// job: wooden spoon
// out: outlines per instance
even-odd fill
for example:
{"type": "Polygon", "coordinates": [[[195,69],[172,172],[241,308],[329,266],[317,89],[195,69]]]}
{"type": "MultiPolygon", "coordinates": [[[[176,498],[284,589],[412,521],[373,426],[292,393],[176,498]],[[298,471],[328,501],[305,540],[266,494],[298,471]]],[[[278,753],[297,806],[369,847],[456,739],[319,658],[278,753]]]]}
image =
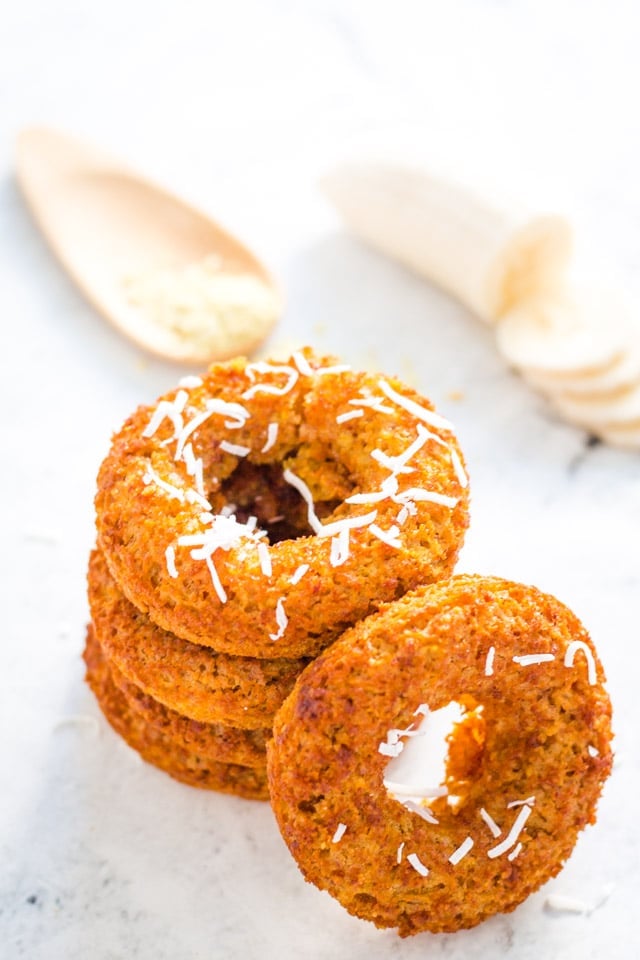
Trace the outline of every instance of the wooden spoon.
{"type": "Polygon", "coordinates": [[[282,310],[282,297],[270,273],[251,251],[201,212],[92,147],[54,130],[35,128],[20,133],[17,143],[17,178],[32,213],[55,254],[92,304],[127,337],[154,354],[173,360],[200,363],[250,352],[264,340],[282,310]]]}

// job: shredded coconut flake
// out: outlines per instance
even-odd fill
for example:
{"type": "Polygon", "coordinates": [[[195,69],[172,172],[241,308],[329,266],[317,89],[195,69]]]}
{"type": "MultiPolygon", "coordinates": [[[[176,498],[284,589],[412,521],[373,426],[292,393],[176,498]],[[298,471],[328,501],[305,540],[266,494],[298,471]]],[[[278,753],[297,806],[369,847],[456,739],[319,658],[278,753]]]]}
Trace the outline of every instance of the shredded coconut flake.
{"type": "Polygon", "coordinates": [[[485,808],[480,808],[479,813],[485,823],[494,837],[497,838],[503,833],[501,829],[485,808]]]}
{"type": "Polygon", "coordinates": [[[307,376],[312,376],[314,372],[312,368],[304,355],[301,351],[293,351],[292,357],[300,374],[307,376]]]}
{"type": "Polygon", "coordinates": [[[297,490],[303,498],[307,505],[307,516],[309,524],[316,534],[322,525],[316,514],[314,502],[309,488],[303,480],[289,469],[283,470],[283,479],[297,490]]]}
{"type": "Polygon", "coordinates": [[[507,860],[511,861],[515,860],[520,853],[522,849],[522,843],[518,842],[512,851],[507,855],[507,860]]]}
{"type": "Polygon", "coordinates": [[[468,478],[461,461],[456,451],[453,447],[449,447],[450,455],[453,468],[458,482],[463,489],[468,487],[468,478]]]}
{"type": "Polygon", "coordinates": [[[145,439],[154,436],[162,422],[167,418],[172,423],[174,430],[174,434],[172,439],[179,435],[183,428],[183,423],[182,410],[184,407],[184,401],[181,405],[177,402],[182,393],[186,399],[187,395],[185,391],[180,391],[173,401],[161,400],[157,405],[152,415],[150,420],[142,434],[145,439]]]}
{"type": "Polygon", "coordinates": [[[277,632],[269,635],[272,641],[277,641],[283,636],[288,624],[288,618],[284,609],[284,598],[280,597],[277,601],[275,615],[278,628],[277,632]]]}
{"type": "Polygon", "coordinates": [[[270,578],[272,575],[272,564],[270,552],[267,543],[263,541],[258,541],[257,548],[261,570],[265,577],[270,578]]]}
{"type": "Polygon", "coordinates": [[[516,800],[512,801],[507,804],[507,809],[517,808],[521,806],[528,805],[533,806],[536,800],[535,796],[531,796],[523,800],[516,800]]]}
{"type": "Polygon", "coordinates": [[[337,374],[341,373],[348,372],[352,369],[350,365],[346,364],[337,364],[332,366],[317,368],[315,371],[316,375],[320,375],[337,374]]]}
{"type": "Polygon", "coordinates": [[[325,524],[320,524],[319,528],[316,532],[317,536],[322,537],[330,537],[340,533],[344,530],[350,530],[368,526],[374,521],[378,511],[374,510],[366,514],[353,517],[348,517],[325,524]]]}
{"type": "Polygon", "coordinates": [[[183,455],[184,446],[197,429],[212,416],[221,415],[231,419],[225,420],[225,426],[230,429],[242,427],[250,416],[249,410],[237,403],[224,401],[218,398],[212,398],[207,401],[205,410],[197,414],[182,428],[177,437],[175,459],[180,460],[183,455]]]}
{"type": "Polygon", "coordinates": [[[402,805],[409,811],[416,814],[429,823],[437,825],[439,822],[429,808],[411,799],[401,800],[402,805]]]}
{"type": "Polygon", "coordinates": [[[485,676],[493,676],[494,670],[495,646],[491,646],[488,651],[485,663],[485,676]]]}
{"type": "Polygon", "coordinates": [[[234,548],[245,538],[256,539],[255,531],[255,524],[250,524],[248,520],[246,524],[238,522],[235,516],[224,516],[220,514],[214,517],[214,523],[211,528],[197,534],[182,535],[178,539],[178,546],[192,546],[200,549],[192,551],[193,559],[203,559],[218,549],[228,550],[234,548]]]}
{"type": "Polygon", "coordinates": [[[275,444],[277,439],[279,427],[278,422],[272,422],[268,424],[266,441],[261,450],[262,454],[268,452],[275,444]]]}
{"type": "Polygon", "coordinates": [[[432,411],[424,407],[399,393],[394,389],[384,380],[380,379],[377,384],[384,394],[393,402],[407,411],[417,418],[437,429],[441,429],[453,431],[453,426],[449,421],[432,411]]]}
{"type": "Polygon", "coordinates": [[[460,846],[454,851],[448,859],[451,864],[455,866],[470,852],[474,844],[473,839],[469,836],[467,836],[460,846]]]}
{"type": "Polygon", "coordinates": [[[301,564],[296,570],[290,579],[290,583],[293,585],[297,584],[302,579],[309,569],[309,564],[301,564]]]}
{"type": "Polygon", "coordinates": [[[256,373],[263,374],[284,374],[288,377],[286,381],[282,386],[277,386],[273,384],[260,382],[256,383],[242,394],[243,399],[250,399],[258,393],[265,393],[280,396],[287,394],[295,385],[299,377],[299,373],[297,369],[288,365],[275,365],[260,361],[246,366],[246,371],[251,379],[254,380],[256,373]]]}
{"type": "Polygon", "coordinates": [[[340,841],[344,835],[348,827],[343,823],[339,823],[339,824],[332,838],[332,843],[336,843],[340,841]]]}
{"type": "Polygon", "coordinates": [[[590,744],[589,744],[587,748],[587,751],[590,757],[594,758],[599,756],[599,750],[594,746],[590,744]]]}
{"type": "Polygon", "coordinates": [[[590,913],[590,905],[586,902],[580,899],[560,894],[549,894],[545,900],[545,907],[554,912],[560,912],[580,914],[586,914],[590,913]]]}
{"type": "Polygon", "coordinates": [[[569,668],[573,667],[576,653],[580,651],[584,654],[587,662],[588,676],[588,681],[590,685],[595,685],[597,677],[595,661],[592,652],[588,646],[584,641],[576,640],[569,644],[566,650],[564,658],[564,665],[569,668]]]}
{"type": "Polygon", "coordinates": [[[227,598],[227,594],[223,587],[211,556],[205,556],[205,561],[209,571],[214,588],[221,602],[226,604],[227,598]]]}
{"type": "Polygon", "coordinates": [[[392,414],[395,412],[393,408],[384,404],[384,398],[372,396],[373,397],[366,397],[349,400],[349,404],[359,407],[369,408],[377,412],[392,414]]]}
{"type": "Polygon", "coordinates": [[[448,795],[448,789],[444,786],[436,786],[420,784],[407,784],[384,779],[383,782],[386,789],[397,799],[403,796],[413,798],[417,797],[421,799],[433,799],[442,797],[448,795]]]}
{"type": "Polygon", "coordinates": [[[171,497],[184,503],[185,495],[185,491],[164,480],[158,475],[149,463],[147,470],[142,479],[145,485],[154,484],[161,489],[171,497]]]}
{"type": "Polygon", "coordinates": [[[614,884],[607,884],[594,902],[589,903],[577,898],[560,894],[550,894],[546,897],[545,904],[545,908],[555,912],[567,912],[579,914],[589,915],[606,903],[614,889],[614,884]]]}
{"type": "Polygon", "coordinates": [[[343,527],[338,534],[331,539],[330,558],[330,562],[332,566],[336,567],[344,564],[349,557],[350,553],[350,545],[349,528],[343,527]]]}
{"type": "Polygon", "coordinates": [[[341,424],[349,421],[363,416],[363,409],[356,409],[358,410],[348,411],[337,416],[336,417],[336,423],[341,424]]]}
{"type": "Polygon", "coordinates": [[[165,558],[167,570],[169,574],[172,578],[178,578],[178,571],[175,562],[175,547],[171,545],[165,549],[165,558]]]}
{"type": "Polygon", "coordinates": [[[555,656],[550,653],[543,653],[541,654],[536,654],[515,656],[512,658],[514,662],[524,667],[532,665],[535,665],[555,660],[555,656]]]}
{"type": "Polygon", "coordinates": [[[377,449],[372,452],[371,456],[395,474],[400,473],[409,461],[425,444],[430,439],[436,436],[419,424],[417,427],[417,437],[406,449],[403,453],[394,456],[390,456],[377,449]]]}
{"type": "Polygon", "coordinates": [[[186,500],[191,503],[198,505],[208,512],[212,509],[211,503],[204,497],[194,489],[187,489],[186,494],[186,500]]]}
{"type": "Polygon", "coordinates": [[[377,525],[373,523],[369,526],[370,532],[380,540],[389,546],[398,549],[402,547],[402,543],[398,536],[399,532],[399,528],[394,525],[386,531],[382,529],[377,525]]]}
{"type": "Polygon", "coordinates": [[[205,493],[203,475],[203,463],[202,459],[195,456],[192,445],[189,441],[184,447],[182,458],[186,466],[188,475],[193,477],[196,490],[200,496],[205,497],[205,493]]]}
{"type": "Polygon", "coordinates": [[[509,832],[503,841],[494,847],[489,849],[487,852],[488,857],[492,859],[498,857],[512,848],[516,843],[520,834],[525,826],[526,822],[532,811],[532,807],[526,804],[521,807],[521,808],[509,832]]]}
{"type": "Polygon", "coordinates": [[[380,502],[391,497],[397,492],[398,486],[398,479],[393,475],[384,480],[381,486],[380,490],[364,493],[354,494],[347,498],[345,502],[351,504],[371,504],[380,502]]]}
{"type": "Polygon", "coordinates": [[[182,377],[179,381],[179,386],[187,388],[195,388],[203,385],[203,381],[201,377],[191,375],[187,375],[182,377]]]}
{"type": "Polygon", "coordinates": [[[405,503],[396,516],[396,520],[399,526],[403,526],[407,520],[410,514],[408,506],[405,503]]]}
{"type": "Polygon", "coordinates": [[[403,853],[405,842],[404,841],[399,844],[397,851],[396,860],[399,865],[402,861],[403,853]]]}
{"type": "Polygon", "coordinates": [[[251,448],[239,444],[235,444],[222,439],[220,443],[220,448],[226,452],[238,457],[245,457],[251,452],[251,448]]]}
{"type": "Polygon", "coordinates": [[[409,488],[393,497],[394,501],[401,503],[408,501],[419,502],[431,502],[452,508],[456,506],[458,502],[457,498],[420,488],[409,488]]]}
{"type": "Polygon", "coordinates": [[[307,515],[309,524],[318,537],[331,537],[345,529],[349,530],[368,525],[375,519],[377,512],[373,511],[365,515],[357,517],[348,517],[324,525],[317,516],[311,492],[306,483],[289,469],[284,469],[283,474],[284,480],[298,490],[307,505],[307,515]]]}
{"type": "Polygon", "coordinates": [[[239,545],[243,539],[255,540],[259,535],[255,531],[255,518],[250,518],[246,524],[239,523],[234,516],[226,516],[221,513],[215,516],[212,525],[200,533],[183,535],[178,538],[177,545],[183,547],[192,547],[191,557],[196,560],[204,560],[207,564],[215,590],[222,603],[226,602],[226,593],[219,579],[212,557],[216,550],[221,549],[227,551],[239,545]]]}
{"type": "Polygon", "coordinates": [[[396,463],[396,458],[389,455],[378,449],[374,449],[370,455],[372,458],[382,466],[392,472],[393,475],[406,474],[414,472],[414,468],[402,466],[398,467],[396,463]]]}
{"type": "Polygon", "coordinates": [[[416,853],[412,853],[407,856],[407,860],[411,865],[415,871],[419,873],[421,876],[425,877],[429,874],[429,870],[422,862],[416,853]]]}

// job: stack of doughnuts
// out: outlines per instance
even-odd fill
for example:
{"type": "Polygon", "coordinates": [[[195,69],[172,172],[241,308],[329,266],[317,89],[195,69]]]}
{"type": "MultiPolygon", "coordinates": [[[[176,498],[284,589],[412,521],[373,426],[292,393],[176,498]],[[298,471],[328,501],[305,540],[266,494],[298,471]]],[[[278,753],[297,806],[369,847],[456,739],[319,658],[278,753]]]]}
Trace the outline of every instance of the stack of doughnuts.
{"type": "Polygon", "coordinates": [[[234,361],[212,366],[202,377],[188,377],[151,407],[140,407],[117,433],[97,478],[97,545],[89,562],[90,623],[86,646],[87,678],[108,721],[143,758],[187,784],[270,801],[284,838],[305,877],[337,898],[348,911],[381,927],[397,927],[400,934],[453,931],[512,909],[562,867],[584,825],[594,822],[596,802],[611,767],[611,708],[596,650],[578,619],[553,597],[497,577],[451,576],[468,522],[468,486],[464,463],[451,427],[422,396],[393,378],[361,372],[305,349],[278,363],[234,361]],[[434,717],[455,709],[440,772],[428,762],[434,717]],[[399,766],[423,736],[428,749],[408,777],[399,766]]]}
{"type": "Polygon", "coordinates": [[[283,362],[251,362],[241,359],[214,365],[200,377],[189,377],[151,406],[139,407],[116,435],[99,472],[96,502],[97,546],[90,559],[88,580],[91,617],[85,652],[87,678],[108,721],[142,757],[185,783],[257,799],[267,799],[266,748],[274,717],[302,670],[349,627],[413,589],[451,575],[468,523],[468,486],[462,456],[450,425],[427,400],[394,378],[359,372],[305,348],[283,362]]]}

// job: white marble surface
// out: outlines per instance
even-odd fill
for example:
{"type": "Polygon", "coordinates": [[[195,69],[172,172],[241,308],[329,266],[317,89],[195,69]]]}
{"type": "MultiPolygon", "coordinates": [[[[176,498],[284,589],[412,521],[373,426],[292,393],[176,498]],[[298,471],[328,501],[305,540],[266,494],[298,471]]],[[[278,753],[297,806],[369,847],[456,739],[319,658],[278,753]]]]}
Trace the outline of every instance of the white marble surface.
{"type": "Polygon", "coordinates": [[[487,329],[446,298],[345,235],[315,189],[316,172],[355,134],[375,132],[394,122],[418,124],[437,142],[500,165],[526,183],[552,179],[587,244],[592,244],[633,295],[637,295],[640,229],[637,8],[633,2],[608,4],[578,0],[412,2],[253,0],[168,3],[23,0],[4,11],[0,45],[0,225],[3,348],[1,358],[3,496],[1,565],[5,616],[0,667],[0,956],[33,960],[304,958],[559,958],[634,957],[640,842],[636,809],[640,786],[637,724],[640,457],[600,447],[585,448],[585,436],[553,419],[540,400],[500,364],[487,329]],[[515,912],[462,934],[404,940],[351,918],[327,896],[304,883],[278,835],[269,807],[190,790],[141,763],[107,728],[82,680],[81,652],[85,619],[84,568],[92,540],[93,479],[111,432],[136,403],[149,400],[176,381],[178,370],[143,357],[94,315],[52,260],[23,208],[12,177],[12,142],[20,127],[37,122],[57,124],[103,143],[216,213],[262,251],[286,286],[289,307],[273,339],[309,340],[358,364],[377,364],[418,384],[458,426],[473,480],[472,525],[459,569],[502,574],[552,591],[581,614],[600,648],[614,705],[618,763],[602,799],[598,824],[583,835],[564,873],[515,912]],[[550,890],[594,901],[613,884],[608,901],[589,916],[551,915],[543,905],[550,890]]]}

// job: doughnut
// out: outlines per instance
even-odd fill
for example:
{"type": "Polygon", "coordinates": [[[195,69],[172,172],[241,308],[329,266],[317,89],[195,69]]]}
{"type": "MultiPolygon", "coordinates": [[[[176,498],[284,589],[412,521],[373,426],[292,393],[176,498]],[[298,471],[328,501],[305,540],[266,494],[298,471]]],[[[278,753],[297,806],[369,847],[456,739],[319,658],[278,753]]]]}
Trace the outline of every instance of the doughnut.
{"type": "Polygon", "coordinates": [[[496,912],[509,912],[561,868],[583,827],[595,821],[595,805],[611,767],[611,706],[603,685],[603,672],[592,643],[578,619],[556,599],[533,588],[491,577],[457,576],[446,582],[419,587],[353,627],[305,669],[275,718],[273,738],[267,748],[271,801],[282,835],[306,879],[336,897],[348,911],[381,927],[397,927],[401,937],[421,931],[448,932],[473,926],[496,912]],[[426,736],[439,711],[458,704],[458,719],[452,722],[440,766],[433,771],[423,758],[401,777],[391,767],[406,750],[406,758],[422,743],[435,750],[426,736]]]}
{"type": "Polygon", "coordinates": [[[269,728],[246,729],[219,724],[207,724],[192,720],[166,707],[151,697],[134,684],[126,680],[113,664],[108,663],[111,679],[127,702],[127,706],[138,713],[149,727],[160,732],[177,745],[206,759],[224,763],[233,763],[251,767],[266,767],[266,742],[271,733],[269,728]]]}
{"type": "Polygon", "coordinates": [[[237,795],[249,799],[268,800],[268,786],[264,767],[246,766],[233,763],[216,762],[180,746],[166,735],[146,723],[140,715],[129,707],[127,701],[112,680],[108,664],[94,635],[93,630],[89,625],[84,655],[87,670],[86,679],[96,698],[102,712],[113,729],[147,762],[166,772],[175,779],[191,786],[237,795]]]}
{"type": "Polygon", "coordinates": [[[252,729],[270,727],[277,709],[292,687],[297,676],[309,660],[303,659],[262,660],[254,658],[228,656],[183,640],[156,626],[126,599],[111,576],[102,554],[95,549],[90,556],[88,576],[89,606],[97,638],[108,659],[124,678],[171,710],[198,722],[252,729]]]}
{"type": "Polygon", "coordinates": [[[157,625],[190,642],[232,655],[262,658],[314,656],[352,624],[417,585],[446,577],[453,568],[468,522],[468,486],[462,456],[450,426],[424,398],[392,377],[359,372],[307,350],[295,352],[287,363],[234,361],[212,365],[201,378],[188,377],[151,407],[141,406],[116,434],[98,475],[96,502],[98,542],[112,574],[127,598],[157,625]]]}

